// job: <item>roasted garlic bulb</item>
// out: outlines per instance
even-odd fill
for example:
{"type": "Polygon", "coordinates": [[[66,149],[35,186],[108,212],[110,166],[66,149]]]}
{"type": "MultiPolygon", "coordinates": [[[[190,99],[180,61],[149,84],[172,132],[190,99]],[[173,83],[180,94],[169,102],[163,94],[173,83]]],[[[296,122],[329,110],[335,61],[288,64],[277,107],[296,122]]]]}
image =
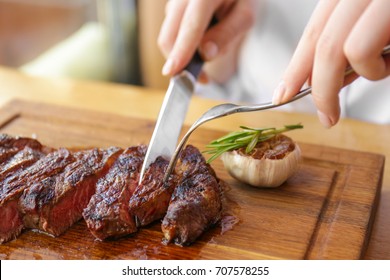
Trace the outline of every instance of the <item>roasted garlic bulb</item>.
{"type": "Polygon", "coordinates": [[[257,143],[250,153],[246,153],[245,147],[226,152],[220,155],[225,167],[230,174],[232,176],[238,180],[257,187],[278,187],[297,171],[301,156],[301,151],[297,143],[296,143],[290,138],[282,134],[279,134],[265,141],[257,143]]]}

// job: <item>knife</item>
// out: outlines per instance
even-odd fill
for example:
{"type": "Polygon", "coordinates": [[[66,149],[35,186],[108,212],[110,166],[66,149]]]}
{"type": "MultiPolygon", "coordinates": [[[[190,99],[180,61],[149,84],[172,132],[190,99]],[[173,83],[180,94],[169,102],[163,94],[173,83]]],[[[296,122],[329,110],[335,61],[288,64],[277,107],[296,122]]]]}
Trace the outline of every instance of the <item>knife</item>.
{"type": "Polygon", "coordinates": [[[170,159],[175,150],[188,108],[195,86],[195,84],[201,70],[203,63],[202,59],[198,52],[196,52],[192,59],[182,72],[172,77],[170,80],[169,86],[164,98],[158,117],[155,128],[150,141],[143,164],[140,175],[140,179],[139,183],[141,183],[143,179],[146,170],[150,165],[159,156],[170,159]]]}

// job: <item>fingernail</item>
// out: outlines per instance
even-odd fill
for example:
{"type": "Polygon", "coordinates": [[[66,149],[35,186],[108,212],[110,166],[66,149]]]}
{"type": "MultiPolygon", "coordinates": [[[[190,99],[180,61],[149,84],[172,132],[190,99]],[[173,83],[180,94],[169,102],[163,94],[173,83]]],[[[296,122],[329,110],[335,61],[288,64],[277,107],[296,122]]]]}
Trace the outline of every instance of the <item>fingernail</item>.
{"type": "Polygon", "coordinates": [[[207,60],[211,60],[217,56],[218,52],[218,47],[214,42],[210,41],[203,44],[204,45],[200,48],[200,52],[204,59],[207,60]]]}
{"type": "Polygon", "coordinates": [[[286,89],[284,81],[281,81],[274,91],[272,102],[272,103],[276,105],[280,104],[283,100],[286,90],[286,89]]]}
{"type": "Polygon", "coordinates": [[[333,125],[333,123],[331,119],[326,115],[322,112],[318,110],[317,113],[319,119],[322,124],[325,128],[331,128],[333,125]]]}
{"type": "Polygon", "coordinates": [[[162,69],[162,75],[167,76],[171,74],[173,67],[174,62],[173,61],[170,57],[165,63],[162,69]]]}

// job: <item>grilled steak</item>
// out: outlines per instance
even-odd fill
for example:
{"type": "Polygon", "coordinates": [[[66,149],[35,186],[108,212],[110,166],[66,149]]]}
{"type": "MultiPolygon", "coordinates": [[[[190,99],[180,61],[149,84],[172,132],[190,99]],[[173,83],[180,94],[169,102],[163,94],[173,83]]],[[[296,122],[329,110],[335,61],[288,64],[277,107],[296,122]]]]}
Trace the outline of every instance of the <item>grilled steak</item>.
{"type": "Polygon", "coordinates": [[[128,202],[138,183],[140,170],[143,162],[146,151],[146,146],[137,146],[126,149],[118,158],[115,163],[106,175],[98,181],[96,188],[96,194],[93,195],[87,207],[83,212],[83,216],[91,233],[98,239],[101,240],[111,237],[119,237],[138,231],[133,216],[129,211],[128,206],[128,202]]]}
{"type": "Polygon", "coordinates": [[[9,199],[11,198],[6,199],[9,191],[11,190],[5,182],[7,176],[12,177],[13,174],[20,174],[22,170],[23,170],[45,155],[50,149],[43,146],[37,141],[33,139],[21,137],[14,137],[4,134],[0,134],[0,213],[0,243],[2,243],[17,236],[22,229],[18,213],[17,200],[9,199]]]}
{"type": "MultiPolygon", "coordinates": [[[[17,236],[22,229],[20,222],[20,220],[17,203],[17,199],[13,200],[13,199],[7,203],[4,202],[3,197],[4,185],[0,182],[2,197],[0,201],[0,243],[4,242],[17,236]]],[[[0,181],[4,181],[7,176],[11,176],[14,174],[18,174],[22,173],[21,171],[35,163],[37,160],[46,155],[40,150],[35,150],[27,146],[25,148],[17,153],[12,157],[8,160],[0,164],[0,181]]]]}
{"type": "Polygon", "coordinates": [[[59,149],[41,158],[27,169],[23,169],[8,176],[0,183],[0,212],[2,216],[0,220],[0,243],[11,239],[17,236],[23,229],[23,224],[22,215],[19,210],[18,201],[24,190],[34,183],[42,181],[46,178],[57,174],[63,170],[66,165],[74,161],[74,158],[67,149],[59,149]]]}
{"type": "Polygon", "coordinates": [[[61,173],[55,174],[46,177],[42,180],[31,183],[29,187],[25,189],[19,201],[19,205],[20,209],[23,214],[23,220],[25,228],[33,228],[57,236],[61,234],[82,217],[82,211],[87,205],[91,197],[95,192],[95,187],[97,180],[107,172],[121,151],[119,148],[114,147],[107,149],[94,149],[76,152],[74,155],[75,160],[66,166],[61,173]]]}
{"type": "Polygon", "coordinates": [[[13,137],[6,134],[0,134],[0,163],[4,164],[5,163],[10,159],[17,153],[27,147],[31,148],[31,150],[37,151],[41,151],[45,152],[45,147],[44,147],[36,140],[30,138],[20,137],[13,137]]]}
{"type": "Polygon", "coordinates": [[[19,150],[20,150],[27,146],[32,148],[35,149],[41,149],[43,148],[42,144],[38,141],[34,139],[26,137],[20,137],[18,136],[14,137],[7,134],[0,134],[0,145],[1,149],[10,149],[15,148],[19,150]]]}
{"type": "Polygon", "coordinates": [[[129,210],[131,214],[135,216],[137,226],[144,226],[150,224],[150,223],[162,218],[165,214],[173,191],[175,186],[175,176],[172,176],[166,185],[163,182],[164,175],[169,163],[168,161],[161,157],[158,157],[149,167],[146,171],[142,182],[137,187],[129,202],[129,210]]]}
{"type": "Polygon", "coordinates": [[[10,158],[4,162],[0,164],[0,181],[4,179],[9,175],[19,171],[28,167],[34,163],[39,159],[45,155],[45,153],[40,150],[34,149],[30,147],[26,146],[26,147],[15,154],[10,158]]]}
{"type": "Polygon", "coordinates": [[[169,162],[160,156],[146,171],[142,183],[138,184],[140,171],[146,152],[146,146],[134,146],[124,150],[114,147],[106,149],[93,149],[75,152],[62,148],[56,150],[42,145],[34,139],[19,137],[13,137],[0,133],[0,244],[18,236],[24,228],[34,228],[57,237],[83,216],[90,231],[96,238],[101,240],[111,237],[119,237],[135,232],[141,227],[163,218],[162,229],[166,243],[173,241],[180,245],[189,245],[209,227],[219,221],[222,207],[221,199],[222,191],[213,169],[207,164],[199,151],[194,146],[187,146],[182,153],[174,173],[166,183],[162,182],[169,162]]]}
{"type": "Polygon", "coordinates": [[[198,150],[194,147],[189,145],[182,151],[179,161],[177,171],[180,177],[180,181],[173,194],[166,214],[162,222],[162,229],[166,243],[173,241],[179,245],[188,245],[194,241],[209,227],[219,221],[222,209],[222,189],[220,185],[213,169],[206,163],[204,158],[198,150]]]}

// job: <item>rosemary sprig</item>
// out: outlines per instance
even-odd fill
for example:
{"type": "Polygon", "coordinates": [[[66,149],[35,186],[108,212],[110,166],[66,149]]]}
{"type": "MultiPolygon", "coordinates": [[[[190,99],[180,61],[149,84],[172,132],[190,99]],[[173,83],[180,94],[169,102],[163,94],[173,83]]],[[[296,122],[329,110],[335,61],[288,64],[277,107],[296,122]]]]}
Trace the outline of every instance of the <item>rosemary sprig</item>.
{"type": "Polygon", "coordinates": [[[285,125],[284,127],[277,129],[273,127],[263,128],[253,128],[244,126],[240,126],[241,131],[235,131],[228,134],[210,142],[206,147],[206,150],[202,152],[208,154],[212,156],[207,160],[208,164],[221,155],[225,152],[245,147],[245,151],[248,155],[252,151],[259,142],[263,142],[277,135],[291,130],[304,128],[300,123],[293,125],[285,125]]]}

